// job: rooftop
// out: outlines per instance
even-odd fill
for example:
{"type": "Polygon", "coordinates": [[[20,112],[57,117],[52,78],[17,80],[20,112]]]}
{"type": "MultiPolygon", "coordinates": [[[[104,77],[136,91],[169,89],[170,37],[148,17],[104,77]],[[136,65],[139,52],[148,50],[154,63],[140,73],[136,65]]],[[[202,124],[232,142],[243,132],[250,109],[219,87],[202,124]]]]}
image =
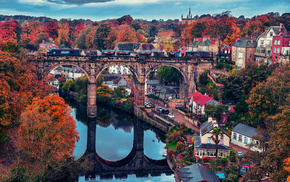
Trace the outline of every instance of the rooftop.
{"type": "Polygon", "coordinates": [[[251,137],[258,134],[257,130],[254,128],[240,123],[235,127],[234,127],[232,131],[235,132],[239,133],[246,136],[251,137]]]}
{"type": "Polygon", "coordinates": [[[182,168],[178,168],[179,172],[181,176],[180,178],[185,182],[197,182],[202,181],[215,182],[219,182],[219,178],[216,175],[214,171],[200,164],[195,164],[182,168]]]}

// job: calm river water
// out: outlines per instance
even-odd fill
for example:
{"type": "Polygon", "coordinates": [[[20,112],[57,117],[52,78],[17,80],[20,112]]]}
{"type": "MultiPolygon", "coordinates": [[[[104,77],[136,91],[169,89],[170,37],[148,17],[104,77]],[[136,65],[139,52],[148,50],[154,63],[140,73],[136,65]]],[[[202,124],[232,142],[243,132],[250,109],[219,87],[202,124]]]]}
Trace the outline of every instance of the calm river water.
{"type": "MultiPolygon", "coordinates": [[[[133,147],[134,131],[134,116],[118,110],[98,105],[98,111],[96,131],[96,153],[105,160],[112,161],[117,161],[127,157],[133,147]]],[[[152,127],[146,124],[142,124],[141,120],[144,135],[143,143],[144,153],[147,157],[157,160],[164,159],[162,154],[166,153],[164,139],[164,134],[152,127]]],[[[88,130],[87,126],[86,109],[85,107],[81,108],[72,102],[68,102],[73,110],[72,115],[75,119],[80,138],[76,145],[74,152],[74,156],[80,158],[85,152],[87,148],[87,144],[88,130]]],[[[112,181],[145,182],[174,182],[175,180],[173,174],[169,175],[161,174],[161,176],[149,176],[140,178],[133,174],[129,174],[126,179],[116,179],[115,176],[111,179],[102,179],[98,176],[94,179],[86,179],[82,176],[79,177],[79,181],[104,181],[108,182],[112,181]]]]}

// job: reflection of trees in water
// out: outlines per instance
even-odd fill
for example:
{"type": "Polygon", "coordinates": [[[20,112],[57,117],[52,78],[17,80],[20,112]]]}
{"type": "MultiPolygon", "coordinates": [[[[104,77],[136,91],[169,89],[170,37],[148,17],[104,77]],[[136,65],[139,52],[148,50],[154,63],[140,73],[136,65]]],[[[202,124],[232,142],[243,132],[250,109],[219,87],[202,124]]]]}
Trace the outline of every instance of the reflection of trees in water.
{"type": "Polygon", "coordinates": [[[111,120],[112,122],[112,117],[111,115],[106,108],[102,107],[98,107],[97,110],[97,124],[103,127],[107,127],[110,126],[111,120]]]}
{"type": "MultiPolygon", "coordinates": [[[[102,127],[106,127],[110,126],[110,123],[116,129],[120,128],[129,133],[132,131],[134,119],[134,115],[117,109],[99,104],[98,106],[97,104],[97,124],[101,126],[102,127]]],[[[87,109],[86,104],[83,104],[79,103],[74,100],[67,97],[63,97],[65,100],[67,104],[69,104],[71,108],[75,108],[76,115],[76,119],[86,125],[87,125],[87,109]]],[[[145,130],[150,130],[156,133],[156,138],[161,141],[165,143],[165,138],[166,140],[165,134],[164,132],[156,128],[155,128],[151,125],[144,122],[140,122],[141,126],[145,130]]]]}

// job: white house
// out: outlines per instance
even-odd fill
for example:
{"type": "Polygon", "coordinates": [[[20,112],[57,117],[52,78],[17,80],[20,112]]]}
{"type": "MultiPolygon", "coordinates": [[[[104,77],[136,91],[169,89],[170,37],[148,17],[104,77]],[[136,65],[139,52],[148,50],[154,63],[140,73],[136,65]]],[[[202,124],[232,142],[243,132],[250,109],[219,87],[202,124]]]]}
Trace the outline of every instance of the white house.
{"type": "Polygon", "coordinates": [[[197,91],[190,95],[189,98],[189,111],[190,109],[193,113],[200,114],[205,114],[205,110],[206,104],[211,105],[216,105],[219,103],[212,98],[214,97],[209,97],[208,95],[204,95],[197,91]]]}
{"type": "Polygon", "coordinates": [[[118,65],[114,65],[114,66],[109,67],[109,73],[112,74],[130,74],[130,70],[126,67],[118,65]]]}
{"type": "Polygon", "coordinates": [[[217,147],[218,151],[218,157],[224,157],[228,156],[231,149],[229,146],[230,141],[230,137],[227,131],[221,126],[217,123],[216,119],[210,116],[207,122],[203,123],[200,127],[200,134],[201,135],[193,137],[195,138],[194,144],[195,152],[195,156],[200,157],[198,158],[209,157],[215,157],[216,149],[217,147]],[[221,136],[219,136],[220,141],[217,146],[215,144],[212,138],[212,131],[216,128],[220,128],[223,134],[221,138],[221,136]]]}
{"type": "Polygon", "coordinates": [[[254,128],[240,123],[235,127],[233,129],[231,135],[231,143],[232,143],[241,147],[249,149],[253,151],[262,151],[262,149],[260,148],[255,147],[255,145],[251,147],[250,148],[250,143],[259,145],[259,141],[255,140],[252,139],[253,136],[258,134],[257,130],[254,128]]]}
{"type": "MultiPolygon", "coordinates": [[[[271,26],[263,33],[257,38],[257,46],[255,54],[256,58],[256,62],[260,64],[271,64],[272,54],[272,46],[273,36],[278,36],[280,27],[278,26],[271,26]]],[[[285,28],[284,30],[284,34],[287,35],[287,32],[285,28]]]]}

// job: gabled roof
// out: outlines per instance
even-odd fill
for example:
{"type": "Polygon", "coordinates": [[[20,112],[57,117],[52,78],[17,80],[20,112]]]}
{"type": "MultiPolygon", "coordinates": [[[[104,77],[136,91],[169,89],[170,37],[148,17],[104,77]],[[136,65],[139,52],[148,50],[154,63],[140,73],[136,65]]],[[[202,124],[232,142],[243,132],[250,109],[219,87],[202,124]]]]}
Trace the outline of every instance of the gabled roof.
{"type": "Polygon", "coordinates": [[[207,143],[205,144],[196,145],[194,144],[195,149],[196,148],[211,149],[220,149],[231,150],[231,147],[226,146],[224,145],[218,144],[218,145],[207,143]]]}
{"type": "Polygon", "coordinates": [[[200,164],[194,164],[183,168],[179,168],[177,169],[181,172],[178,173],[182,176],[180,178],[185,182],[198,182],[202,181],[215,182],[219,182],[219,178],[216,175],[214,171],[200,164]]]}
{"type": "MultiPolygon", "coordinates": [[[[213,121],[211,122],[207,122],[203,123],[200,127],[200,131],[201,135],[202,136],[208,133],[214,129],[215,128],[214,125],[213,121]]],[[[216,126],[221,129],[223,133],[229,137],[230,137],[227,131],[220,125],[216,126]]]]}
{"type": "Polygon", "coordinates": [[[252,41],[244,39],[242,39],[237,41],[231,46],[246,48],[253,48],[257,47],[257,43],[256,41],[252,41]]]}
{"type": "Polygon", "coordinates": [[[193,101],[202,106],[206,104],[209,100],[213,99],[213,98],[206,95],[201,94],[201,93],[197,91],[188,97],[191,99],[192,97],[193,101]]]}
{"type": "Polygon", "coordinates": [[[257,130],[254,128],[240,123],[235,127],[234,127],[232,131],[235,132],[239,133],[246,136],[251,137],[258,134],[257,130]]]}

